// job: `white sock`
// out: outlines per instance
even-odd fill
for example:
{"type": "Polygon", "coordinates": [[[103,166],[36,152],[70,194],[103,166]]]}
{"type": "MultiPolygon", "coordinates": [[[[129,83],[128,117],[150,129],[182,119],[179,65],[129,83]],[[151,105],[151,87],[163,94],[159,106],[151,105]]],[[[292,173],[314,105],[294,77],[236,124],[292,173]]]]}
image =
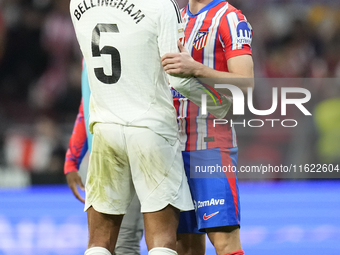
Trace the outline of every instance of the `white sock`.
{"type": "Polygon", "coordinates": [[[156,248],[152,248],[149,252],[148,255],[178,255],[176,251],[168,248],[162,247],[154,247],[156,248]]]}
{"type": "Polygon", "coordinates": [[[112,255],[106,248],[100,247],[93,247],[91,248],[86,250],[84,255],[112,255]]]}

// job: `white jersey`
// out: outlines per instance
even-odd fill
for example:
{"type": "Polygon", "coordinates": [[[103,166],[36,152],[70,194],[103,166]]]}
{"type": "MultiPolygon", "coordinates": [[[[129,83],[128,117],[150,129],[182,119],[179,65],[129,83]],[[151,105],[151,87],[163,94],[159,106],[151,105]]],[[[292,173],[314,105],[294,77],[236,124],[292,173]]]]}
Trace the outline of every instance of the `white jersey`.
{"type": "Polygon", "coordinates": [[[70,5],[71,15],[78,41],[87,65],[91,92],[90,105],[90,131],[95,122],[108,123],[115,123],[123,125],[146,127],[168,139],[177,139],[177,133],[176,112],[172,102],[172,98],[166,75],[161,64],[161,56],[169,52],[178,52],[177,40],[184,37],[180,14],[175,0],[71,0],[70,5]]]}

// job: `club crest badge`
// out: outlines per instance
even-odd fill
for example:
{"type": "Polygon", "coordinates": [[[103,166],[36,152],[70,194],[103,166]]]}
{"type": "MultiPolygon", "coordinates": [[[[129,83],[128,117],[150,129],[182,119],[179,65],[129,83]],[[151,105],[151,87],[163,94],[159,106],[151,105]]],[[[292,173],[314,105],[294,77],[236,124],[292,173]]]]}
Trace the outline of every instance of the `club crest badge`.
{"type": "Polygon", "coordinates": [[[194,40],[193,45],[196,50],[199,50],[205,47],[206,46],[209,33],[210,32],[204,31],[198,31],[196,35],[194,40]]]}

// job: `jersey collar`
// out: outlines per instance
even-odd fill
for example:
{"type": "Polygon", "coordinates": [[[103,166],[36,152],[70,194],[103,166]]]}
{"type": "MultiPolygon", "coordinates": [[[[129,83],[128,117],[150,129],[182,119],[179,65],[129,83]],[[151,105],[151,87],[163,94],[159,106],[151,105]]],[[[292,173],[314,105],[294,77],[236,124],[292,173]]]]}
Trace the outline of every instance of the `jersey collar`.
{"type": "Polygon", "coordinates": [[[220,3],[223,2],[225,2],[225,0],[214,0],[212,1],[204,7],[198,12],[196,14],[192,14],[189,9],[189,4],[188,2],[187,9],[187,14],[190,16],[188,17],[195,18],[193,17],[197,16],[202,13],[214,7],[220,3]]]}

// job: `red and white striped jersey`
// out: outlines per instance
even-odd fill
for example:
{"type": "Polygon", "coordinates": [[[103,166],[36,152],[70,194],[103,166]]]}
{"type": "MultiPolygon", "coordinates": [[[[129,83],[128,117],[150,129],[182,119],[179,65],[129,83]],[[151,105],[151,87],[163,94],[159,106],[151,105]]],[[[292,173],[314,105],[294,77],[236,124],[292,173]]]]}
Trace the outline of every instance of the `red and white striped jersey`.
{"type": "MultiPolygon", "coordinates": [[[[229,58],[241,55],[252,55],[251,51],[252,29],[245,17],[240,11],[223,0],[213,0],[196,14],[192,14],[189,9],[189,5],[182,10],[182,15],[185,27],[185,46],[195,60],[202,63],[207,66],[220,71],[228,71],[227,61],[229,58]]],[[[213,128],[213,121],[214,117],[210,114],[202,117],[200,107],[194,104],[174,90],[172,90],[174,105],[177,111],[180,136],[181,141],[184,147],[183,150],[200,150],[214,148],[231,148],[237,146],[235,129],[228,124],[224,125],[217,125],[213,128]]]]}

